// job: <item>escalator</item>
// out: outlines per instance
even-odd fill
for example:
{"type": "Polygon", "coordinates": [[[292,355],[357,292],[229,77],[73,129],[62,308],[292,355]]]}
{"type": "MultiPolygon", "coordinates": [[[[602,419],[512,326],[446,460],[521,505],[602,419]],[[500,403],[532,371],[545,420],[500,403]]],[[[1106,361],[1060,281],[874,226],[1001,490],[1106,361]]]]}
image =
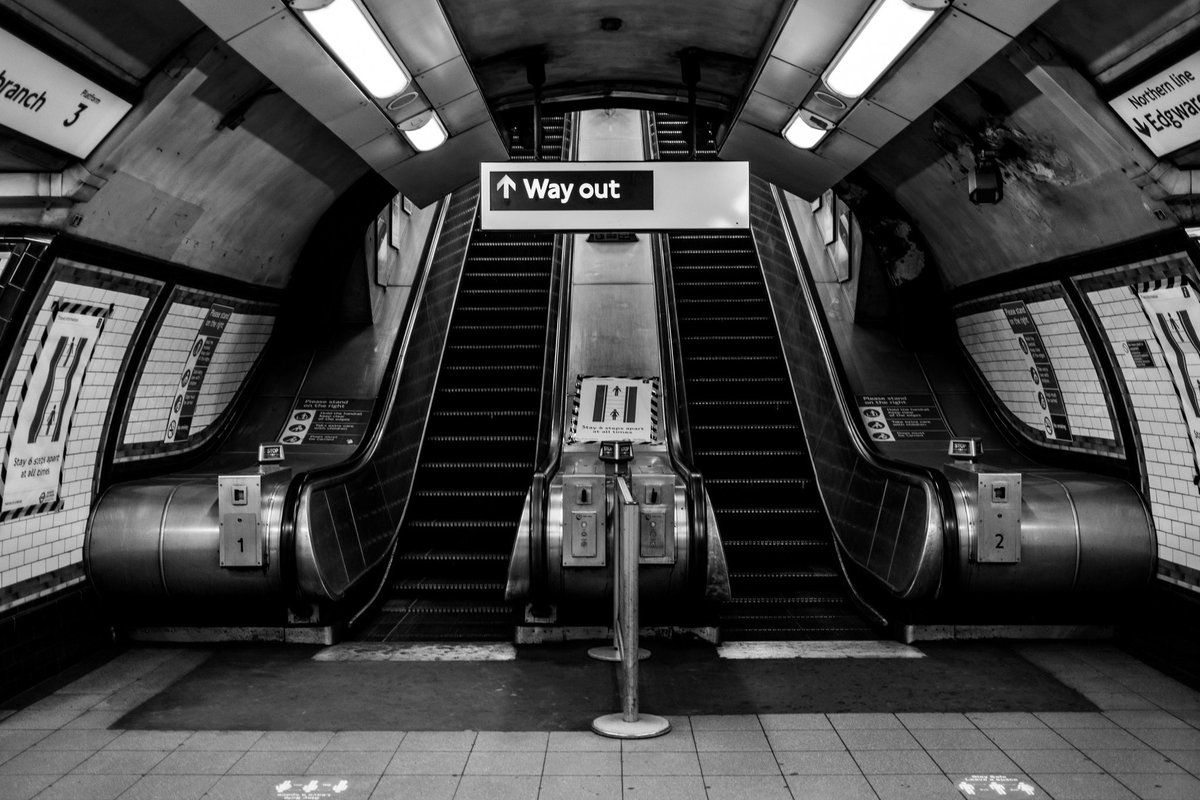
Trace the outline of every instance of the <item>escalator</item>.
{"type": "MultiPolygon", "coordinates": [[[[364,641],[511,640],[515,616],[504,598],[508,562],[534,462],[554,245],[554,235],[534,232],[476,231],[472,234],[416,474],[382,608],[356,637],[364,641]]],[[[560,154],[563,122],[561,117],[544,119],[543,159],[560,154]]],[[[532,139],[527,130],[512,141],[514,160],[532,159],[532,139]]]]}
{"type": "MultiPolygon", "coordinates": [[[[696,468],[703,473],[725,548],[732,597],[720,612],[722,635],[728,639],[872,639],[875,633],[859,615],[845,585],[820,500],[756,252],[750,233],[706,231],[669,234],[668,242],[684,370],[685,392],[696,468]]],[[[688,146],[678,139],[687,131],[681,117],[656,113],[656,124],[662,157],[687,158],[688,146]]],[[[701,135],[696,149],[700,158],[713,152],[712,138],[701,135]]]]}

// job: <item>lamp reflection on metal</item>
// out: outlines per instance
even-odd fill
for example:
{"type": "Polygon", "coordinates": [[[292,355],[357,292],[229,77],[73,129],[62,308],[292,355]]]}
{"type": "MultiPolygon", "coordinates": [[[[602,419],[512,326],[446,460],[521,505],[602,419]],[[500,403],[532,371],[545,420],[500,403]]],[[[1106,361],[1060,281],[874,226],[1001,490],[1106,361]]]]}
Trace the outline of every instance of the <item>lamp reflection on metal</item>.
{"type": "Polygon", "coordinates": [[[332,53],[370,94],[383,100],[399,94],[409,85],[410,77],[393,52],[356,0],[292,0],[291,5],[332,53]]]}
{"type": "Polygon", "coordinates": [[[447,131],[436,113],[430,112],[428,119],[421,123],[417,119],[417,123],[414,127],[404,126],[400,128],[402,132],[413,147],[420,152],[425,152],[435,149],[443,144],[447,138],[447,131]]]}
{"type": "Polygon", "coordinates": [[[926,28],[942,8],[947,4],[947,0],[878,0],[857,27],[832,63],[824,78],[825,85],[844,98],[857,98],[864,94],[926,28]]]}
{"type": "Polygon", "coordinates": [[[800,108],[793,116],[783,130],[782,134],[786,140],[794,146],[801,149],[812,149],[826,136],[832,127],[832,123],[800,108]]]}

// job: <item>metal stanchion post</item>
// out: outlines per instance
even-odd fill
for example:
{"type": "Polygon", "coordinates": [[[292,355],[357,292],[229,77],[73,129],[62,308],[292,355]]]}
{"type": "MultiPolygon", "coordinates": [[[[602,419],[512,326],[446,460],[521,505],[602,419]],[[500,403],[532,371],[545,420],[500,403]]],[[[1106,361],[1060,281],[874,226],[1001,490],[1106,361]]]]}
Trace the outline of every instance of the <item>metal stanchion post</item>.
{"type": "Polygon", "coordinates": [[[621,679],[622,713],[606,715],[596,718],[592,724],[593,731],[604,736],[632,739],[657,737],[670,731],[670,722],[661,717],[639,713],[639,659],[639,583],[638,579],[639,551],[637,544],[638,526],[638,507],[623,476],[617,476],[616,481],[616,529],[614,539],[618,544],[617,564],[619,593],[617,618],[614,622],[617,648],[621,659],[622,674],[621,679]]]}
{"type": "MultiPolygon", "coordinates": [[[[600,458],[605,463],[606,485],[606,513],[611,525],[618,525],[615,483],[632,458],[632,445],[628,442],[605,442],[601,448],[600,458]]],[[[613,600],[612,645],[592,647],[587,653],[590,658],[603,661],[618,662],[622,660],[620,652],[618,618],[619,620],[622,575],[620,555],[624,545],[619,534],[613,536],[613,600]]],[[[651,654],[648,649],[638,648],[638,658],[642,660],[649,658],[651,654]]]]}

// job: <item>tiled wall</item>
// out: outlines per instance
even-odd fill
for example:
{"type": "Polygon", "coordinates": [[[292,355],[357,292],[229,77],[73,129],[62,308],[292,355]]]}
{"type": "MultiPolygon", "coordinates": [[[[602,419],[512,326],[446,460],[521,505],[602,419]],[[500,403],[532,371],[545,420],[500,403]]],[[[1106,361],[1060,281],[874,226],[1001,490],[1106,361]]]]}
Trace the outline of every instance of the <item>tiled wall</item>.
{"type": "Polygon", "coordinates": [[[1158,535],[1159,572],[1165,579],[1200,589],[1200,490],[1195,483],[1196,459],[1189,437],[1180,399],[1165,363],[1163,350],[1133,287],[1144,281],[1158,279],[1165,274],[1180,276],[1189,272],[1189,263],[1184,255],[1134,264],[1124,268],[1080,277],[1077,282],[1095,314],[1112,353],[1127,393],[1143,457],[1145,488],[1158,535]],[[1147,364],[1145,357],[1135,359],[1128,343],[1144,341],[1154,365],[1147,364]]]}
{"type": "Polygon", "coordinates": [[[1065,297],[1049,287],[1036,287],[1021,292],[995,296],[960,306],[956,311],[956,321],[961,341],[988,386],[1027,437],[1043,446],[1110,456],[1123,456],[1102,381],[1077,320],[1073,316],[1065,297]],[[1059,383],[1071,428],[1071,441],[1054,440],[1044,436],[1042,422],[1044,414],[1031,390],[1026,359],[1000,305],[1012,301],[1024,301],[1035,322],[1059,383]]]}
{"type": "Polygon", "coordinates": [[[84,533],[94,491],[96,469],[112,397],[130,345],[144,313],[160,284],[108,270],[59,261],[49,279],[47,292],[36,301],[34,322],[27,332],[14,368],[6,377],[3,406],[0,412],[0,439],[6,440],[13,427],[24,384],[56,301],[64,301],[111,308],[84,375],[65,450],[62,470],[61,509],[0,522],[0,590],[81,562],[84,533]]]}
{"type": "Polygon", "coordinates": [[[193,448],[204,439],[203,432],[228,408],[258,359],[269,338],[275,322],[275,307],[182,288],[173,296],[139,375],[115,461],[132,461],[193,448]],[[190,433],[186,441],[166,443],[164,439],[173,400],[178,392],[181,371],[203,322],[213,303],[230,307],[234,310],[220,337],[200,388],[190,433]]]}

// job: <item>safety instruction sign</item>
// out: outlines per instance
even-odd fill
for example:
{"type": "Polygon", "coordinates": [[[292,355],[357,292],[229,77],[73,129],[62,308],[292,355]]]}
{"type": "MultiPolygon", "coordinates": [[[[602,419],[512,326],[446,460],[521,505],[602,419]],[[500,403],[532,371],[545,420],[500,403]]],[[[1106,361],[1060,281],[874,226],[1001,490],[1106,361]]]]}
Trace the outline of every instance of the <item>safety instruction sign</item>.
{"type": "Polygon", "coordinates": [[[1109,105],[1155,155],[1162,156],[1200,140],[1200,53],[1195,53],[1109,100],[1109,105]]]}
{"type": "Polygon", "coordinates": [[[955,786],[964,797],[973,798],[1036,798],[1045,796],[1029,778],[1023,775],[1013,776],[1003,775],[977,774],[962,777],[955,786]]]}
{"type": "Polygon", "coordinates": [[[195,337],[181,370],[164,434],[164,443],[187,441],[189,437],[202,385],[221,337],[234,311],[233,307],[214,303],[210,307],[195,337]]]}
{"type": "Polygon", "coordinates": [[[22,391],[13,427],[6,442],[0,520],[54,510],[59,507],[64,454],[81,386],[97,340],[111,309],[57,302],[51,306],[51,318],[44,331],[22,391]]]}
{"type": "Polygon", "coordinates": [[[318,397],[305,397],[298,397],[278,439],[286,445],[320,444],[359,445],[366,433],[374,404],[373,399],[318,397]]]}
{"type": "Polygon", "coordinates": [[[1000,304],[1012,332],[1015,336],[1025,364],[1025,372],[1029,377],[1028,389],[1041,414],[1041,429],[1047,439],[1069,441],[1072,437],[1066,406],[1050,357],[1027,305],[1021,301],[1000,304]]]}
{"type": "Polygon", "coordinates": [[[642,443],[657,443],[658,413],[658,378],[579,376],[573,406],[569,443],[592,443],[616,440],[627,440],[642,443]]]}
{"type": "Polygon", "coordinates": [[[901,395],[858,395],[857,400],[861,420],[871,441],[884,442],[951,438],[948,426],[931,394],[905,394],[901,395]]]}

